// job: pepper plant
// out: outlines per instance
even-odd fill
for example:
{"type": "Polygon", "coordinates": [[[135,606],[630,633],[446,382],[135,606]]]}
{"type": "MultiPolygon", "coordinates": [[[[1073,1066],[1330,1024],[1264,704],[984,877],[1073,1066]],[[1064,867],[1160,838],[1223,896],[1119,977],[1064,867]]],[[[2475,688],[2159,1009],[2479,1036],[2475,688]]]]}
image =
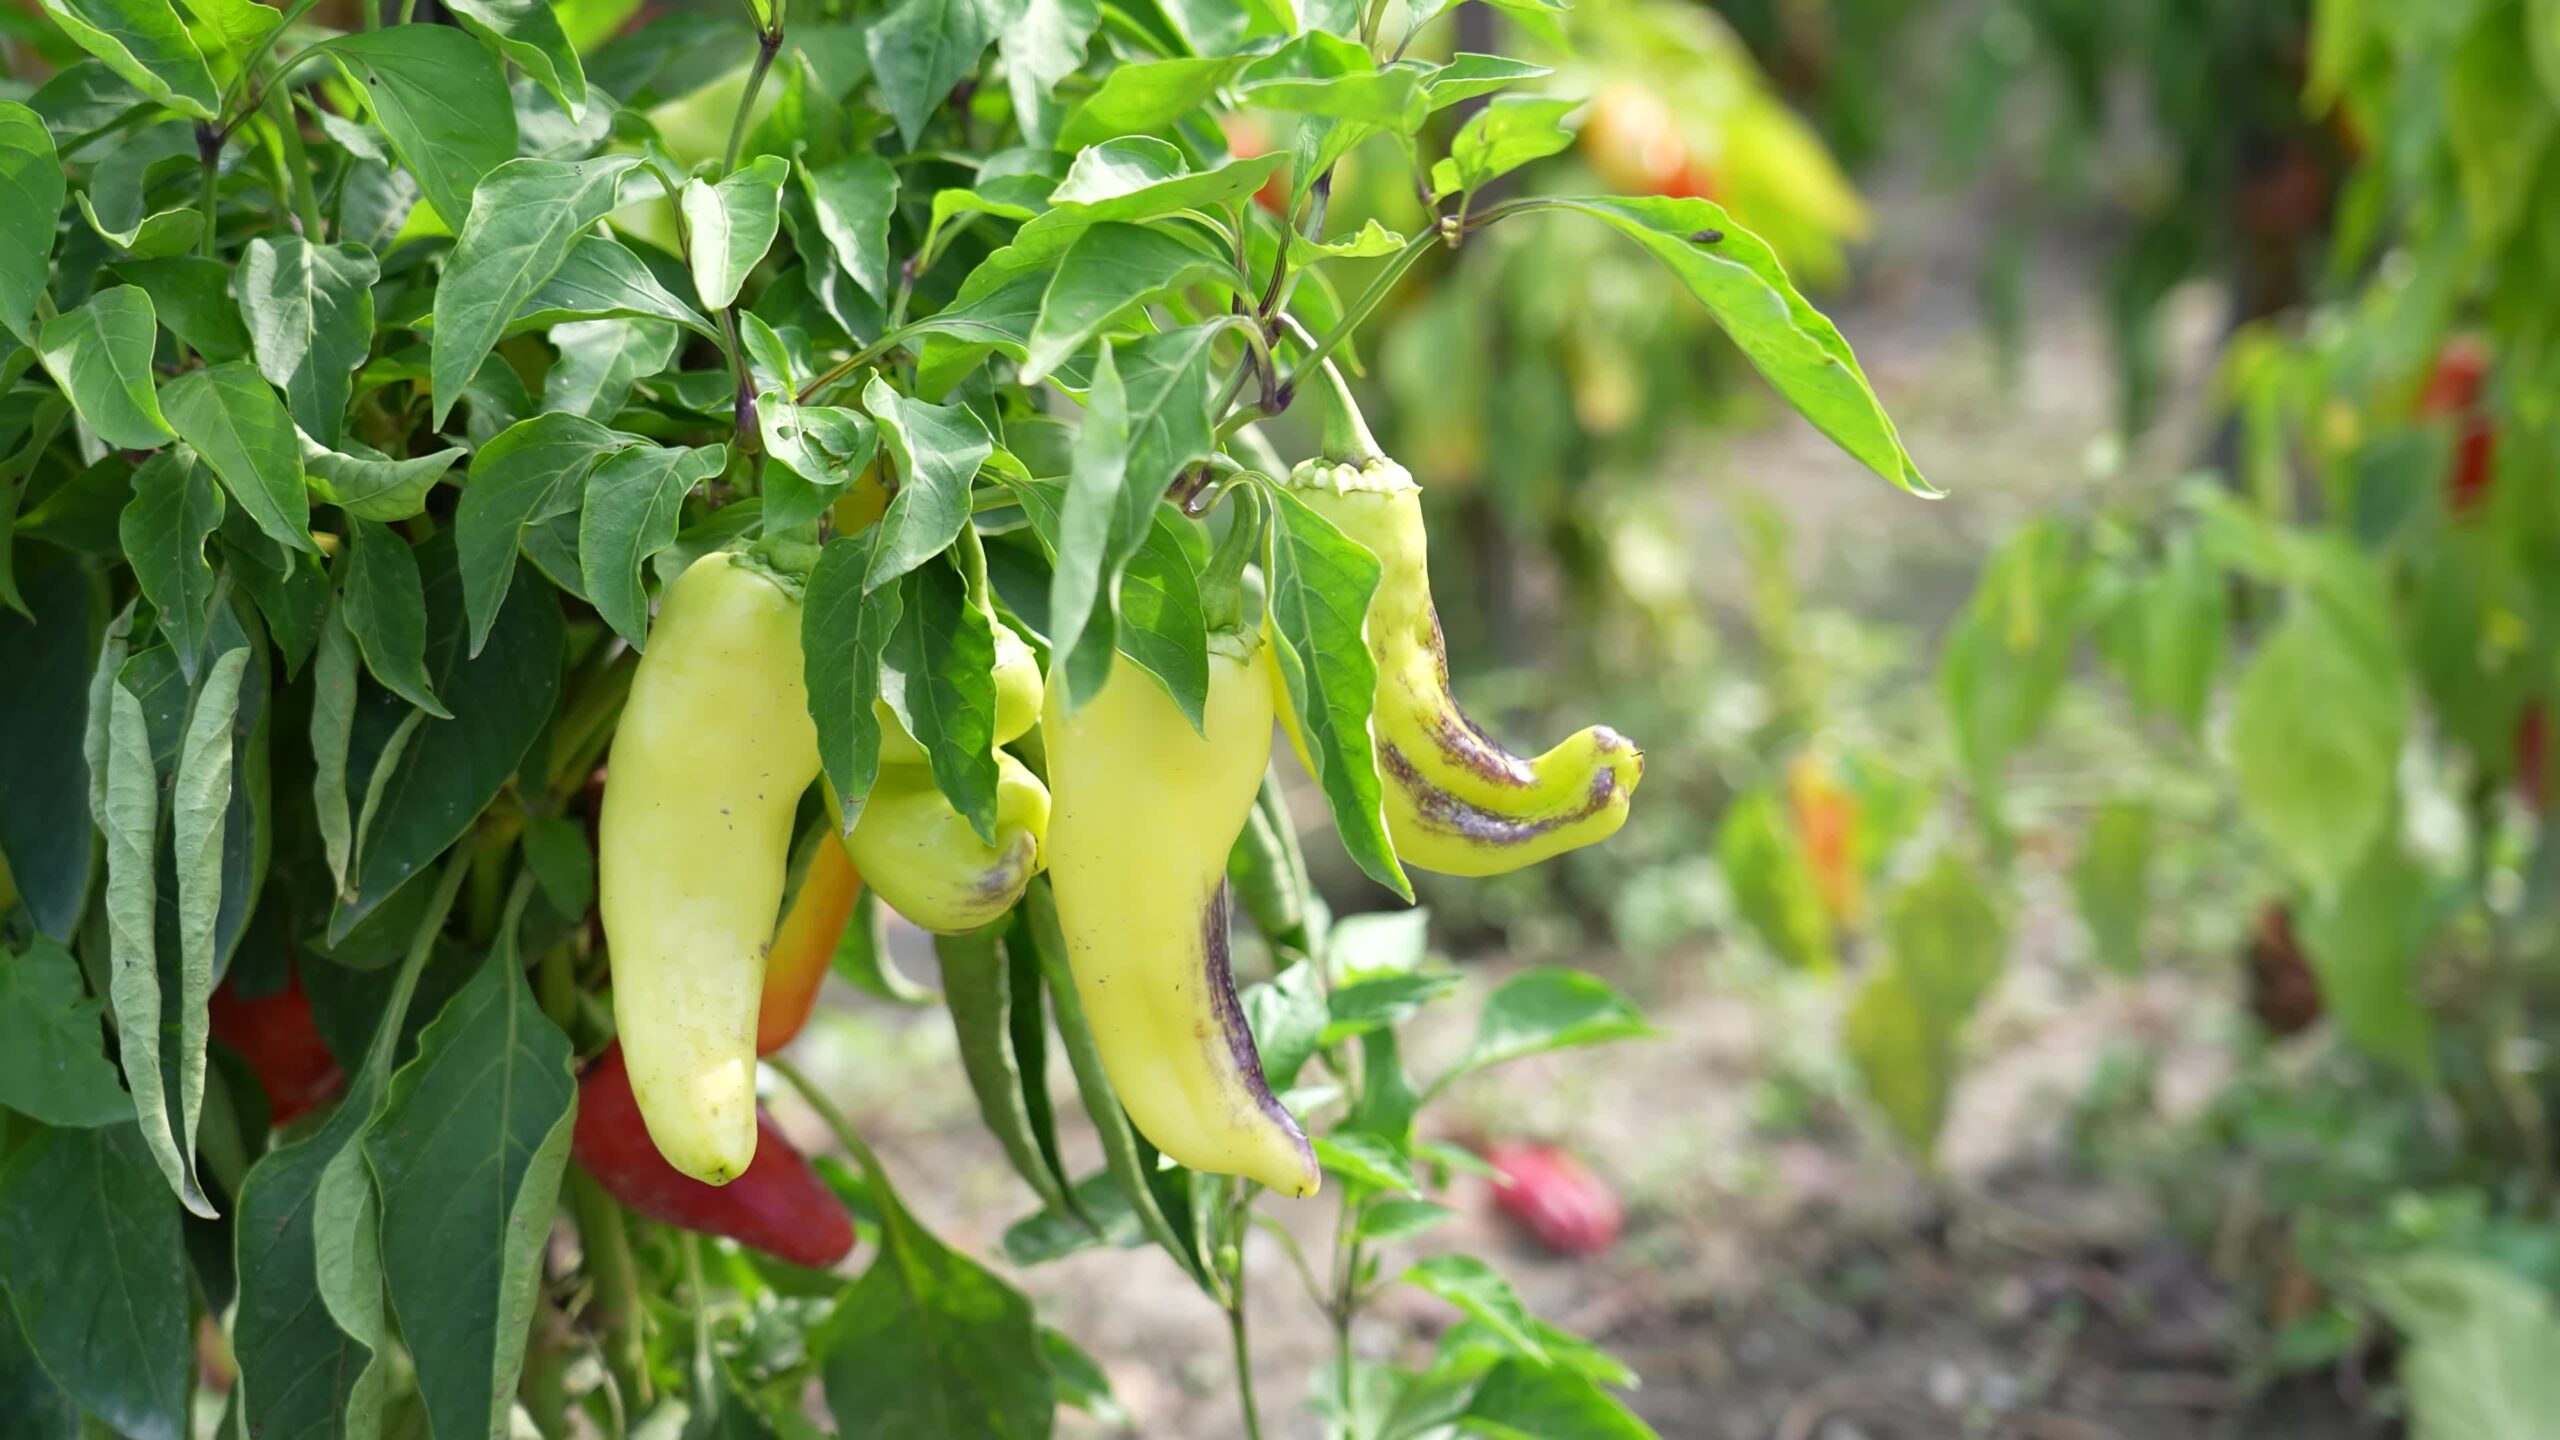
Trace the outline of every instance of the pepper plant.
{"type": "Polygon", "coordinates": [[[1262,1433],[1243,1322],[1245,1234],[1270,1200],[1167,1114],[1194,1099],[1212,1140],[1253,1124],[1297,1146],[1341,1213],[1331,1266],[1299,1265],[1341,1339],[1316,1407],[1334,1434],[1637,1434],[1617,1362],[1530,1315],[1480,1259],[1385,1260],[1446,1212],[1426,1198],[1470,1158],[1416,1135],[1423,1101],[1483,1065],[1642,1032],[1633,1008],[1591,976],[1532,971],[1495,991],[1457,1068],[1417,1082],[1396,1028],[1454,981],[1420,963],[1418,917],[1327,924],[1263,753],[1280,714],[1350,855],[1393,896],[1422,855],[1492,870],[1614,829],[1642,759],[1608,731],[1580,737],[1614,788],[1570,822],[1537,812],[1554,777],[1498,751],[1432,685],[1420,533],[1403,470],[1375,451],[1337,382],[1361,327],[1417,259],[1499,225],[1597,225],[1652,254],[1804,416],[1891,482],[1927,492],[1844,343],[1753,236],[1704,199],[1479,196],[1513,167],[1568,146],[1579,101],[1534,64],[1434,51],[1444,5],[951,0],[770,5],[628,23],[628,3],[453,0],[437,18],[213,0],[47,0],[41,20],[10,14],[0,129],[0,669],[0,851],[8,865],[0,1038],[0,1387],[9,1435],[619,1434],[629,1432],[1045,1436],[1060,1403],[1107,1407],[1098,1370],[981,1257],[953,1252],[918,1224],[875,1155],[784,1052],[765,1068],[825,1117],[853,1168],[805,1161],[754,1113],[755,1057],[790,1040],[830,964],[889,1004],[920,999],[877,948],[892,871],[861,882],[840,837],[912,822],[915,852],[1006,887],[996,915],[932,911],[967,1080],[1038,1208],[1006,1239],[1006,1264],[1107,1244],[1159,1247],[1234,1323],[1245,1432],[1262,1433]],[[1092,755],[1140,750],[1100,718],[1157,715],[1163,807],[1202,806],[1176,756],[1244,753],[1245,804],[1198,828],[1149,829],[1145,753],[1096,799],[1092,755]],[[1433,1290],[1469,1316],[1420,1369],[1362,1356],[1354,1317],[1391,1284],[1433,1290]],[[1326,225],[1329,175],[1354,146],[1408,167],[1428,209],[1410,233],[1326,225]],[[1149,937],[1094,903],[1096,875],[1145,899],[1147,875],[1201,884],[1187,950],[1147,948],[1107,993],[1091,957],[1149,937]],[[1056,1044],[1108,1163],[1068,1175],[1046,1079],[1056,1044]],[[1222,869],[1273,968],[1235,995],[1222,869]],[[1137,1023],[1175,993],[1227,1030],[1214,1049],[1137,1023]],[[1230,156],[1218,117],[1246,109],[1292,139],[1269,155],[1230,156]],[[1281,454],[1312,405],[1327,416],[1313,469],[1281,454]],[[1013,804],[1045,772],[1060,820],[1013,804]],[[1114,1091],[1159,1060],[1173,1090],[1114,1091]]]}

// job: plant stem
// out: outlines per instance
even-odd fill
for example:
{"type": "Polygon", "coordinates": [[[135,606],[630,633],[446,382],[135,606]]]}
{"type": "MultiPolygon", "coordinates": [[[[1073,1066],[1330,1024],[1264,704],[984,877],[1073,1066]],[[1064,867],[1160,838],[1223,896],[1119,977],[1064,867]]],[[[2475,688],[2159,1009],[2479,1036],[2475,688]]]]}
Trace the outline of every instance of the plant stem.
{"type": "Polygon", "coordinates": [[[1440,237],[1436,231],[1428,231],[1411,240],[1391,258],[1362,293],[1344,312],[1340,320],[1297,365],[1279,388],[1284,395],[1294,393],[1298,379],[1320,364],[1352,334],[1387,296],[1404,273],[1440,237]]]}
{"type": "Polygon", "coordinates": [[[885,1172],[875,1152],[865,1143],[839,1108],[790,1061],[777,1054],[764,1057],[763,1061],[795,1089],[820,1117],[840,1145],[856,1159],[875,1188],[885,1188],[885,1172]]]}
{"type": "Polygon", "coordinates": [[[196,127],[201,168],[200,208],[203,223],[197,249],[199,258],[213,258],[215,247],[220,153],[227,130],[218,130],[208,123],[199,121],[196,127]]]}
{"type": "Polygon", "coordinates": [[[729,133],[721,173],[725,176],[736,170],[757,96],[782,43],[780,4],[778,0],[772,30],[760,34],[758,51],[729,133]]]}
{"type": "Polygon", "coordinates": [[[586,1272],[592,1281],[605,1364],[613,1377],[627,1412],[639,1412],[651,1403],[645,1353],[644,1316],[624,1211],[583,1169],[571,1169],[570,1189],[586,1272]]]}
{"type": "Polygon", "coordinates": [[[1247,1440],[1261,1440],[1262,1434],[1254,1386],[1246,1314],[1246,1272],[1240,1235],[1237,1251],[1237,1261],[1230,1279],[1227,1315],[1241,1409],[1247,1440]]]}
{"type": "Polygon", "coordinates": [[[269,87],[266,103],[271,109],[271,121],[276,125],[283,148],[284,165],[296,214],[307,242],[316,246],[322,241],[322,224],[305,147],[289,90],[269,87]]]}

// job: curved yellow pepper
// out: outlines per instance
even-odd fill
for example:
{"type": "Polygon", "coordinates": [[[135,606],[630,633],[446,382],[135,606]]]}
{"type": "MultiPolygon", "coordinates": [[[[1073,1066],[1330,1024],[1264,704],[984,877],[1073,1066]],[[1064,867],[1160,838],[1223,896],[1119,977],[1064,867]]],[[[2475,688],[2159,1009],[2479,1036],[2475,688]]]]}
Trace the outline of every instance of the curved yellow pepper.
{"type": "Polygon", "coordinates": [[[1196,732],[1153,678],[1123,657],[1084,708],[1069,715],[1052,685],[1042,723],[1053,803],[1049,835],[1051,879],[1076,988],[1114,1088],[1138,1129],[1163,1153],[1194,1170],[1246,1176],[1287,1195],[1313,1195],[1321,1179],[1298,1123],[1269,1091],[1228,970],[1229,922],[1225,861],[1251,810],[1268,761],[1273,712],[1269,689],[1242,645],[1212,649],[1204,735],[1196,732]]]}
{"type": "Polygon", "coordinates": [[[658,1150],[681,1172],[717,1185],[742,1174],[755,1155],[755,1047],[765,960],[784,889],[795,807],[820,768],[815,733],[807,711],[800,646],[801,600],[781,582],[730,552],[714,552],[691,565],[666,593],[613,741],[599,826],[599,901],[610,952],[616,1020],[639,1107],[658,1150]]]}
{"type": "Polygon", "coordinates": [[[1051,793],[1013,756],[998,751],[999,782],[996,844],[985,843],[937,787],[928,769],[920,765],[884,765],[845,847],[880,899],[919,927],[940,934],[961,934],[991,923],[1012,907],[1031,878],[1041,870],[1051,811],[1051,793]]]}
{"type": "MultiPolygon", "coordinates": [[[[1383,569],[1364,632],[1379,674],[1372,720],[1390,838],[1401,861],[1425,870],[1465,876],[1498,875],[1606,838],[1622,827],[1644,767],[1640,749],[1604,725],[1587,728],[1531,760],[1508,751],[1468,717],[1451,692],[1442,635],[1430,591],[1420,489],[1403,466],[1379,456],[1364,464],[1304,461],[1288,477],[1289,493],[1376,555],[1383,569]]],[[[1303,761],[1307,749],[1274,665],[1271,680],[1285,726],[1303,761]]]]}

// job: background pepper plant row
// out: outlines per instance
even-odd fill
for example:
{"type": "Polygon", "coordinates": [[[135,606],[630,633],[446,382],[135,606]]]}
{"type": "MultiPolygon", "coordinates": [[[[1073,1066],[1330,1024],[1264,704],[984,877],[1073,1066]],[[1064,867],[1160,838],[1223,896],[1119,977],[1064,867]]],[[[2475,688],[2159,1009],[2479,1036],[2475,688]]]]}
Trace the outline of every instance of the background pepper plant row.
{"type": "MultiPolygon", "coordinates": [[[[0,987],[0,1378],[12,1434],[190,1433],[201,1321],[228,1336],[228,1421],[265,1437],[427,1427],[440,1436],[634,1425],[666,1405],[724,1433],[800,1433],[813,1377],[843,1434],[1045,1435],[1058,1401],[1105,1406],[1096,1370],[992,1271],[919,1228],[857,1136],[836,1125],[861,1173],[832,1170],[876,1255],[850,1284],[636,1223],[568,1172],[578,1059],[603,1049],[589,794],[658,591],[700,554],[743,542],[806,561],[810,702],[828,779],[858,806],[880,763],[876,697],[918,693],[932,778],[962,815],[993,815],[992,676],[964,630],[956,568],[981,550],[997,604],[1080,694],[1118,653],[1196,717],[1206,689],[1205,526],[1170,502],[1220,473],[1284,474],[1265,425],[1284,415],[1416,260],[1493,225],[1598,225],[1653,255],[1805,417],[1894,484],[1928,492],[1837,332],[1799,297],[1766,247],[1706,199],[1497,196],[1506,173],[1570,144],[1581,99],[1535,64],[1445,52],[1442,6],[928,0],[671,15],[629,28],[609,6],[466,0],[441,24],[217,0],[47,0],[42,21],[9,13],[14,97],[0,104],[0,674],[0,847],[11,879],[0,987]],[[209,1041],[215,988],[250,999],[300,991],[344,1093],[311,1116],[285,1115],[239,1051],[209,1041]],[[1327,229],[1329,175],[1355,145],[1407,155],[1426,223],[1327,229]],[[1217,117],[1259,110],[1287,147],[1231,156],[1217,117]],[[545,1243],[575,1223],[577,1266],[545,1243]]],[[[1412,1137],[1420,1102],[1467,1068],[1642,1031],[1626,1002],[1588,976],[1536,971],[1495,994],[1460,1070],[1416,1087],[1393,1028],[1444,991],[1407,924],[1327,927],[1277,818],[1276,976],[1247,996],[1277,1087],[1317,1055],[1352,1098],[1316,1145],[1344,1203],[1333,1421],[1353,1433],[1642,1433],[1606,1391],[1624,1367],[1529,1315],[1490,1267],[1460,1255],[1403,1273],[1471,1316],[1416,1373],[1354,1360],[1348,1318],[1387,1277],[1378,1252],[1442,1214],[1423,1197],[1464,1156],[1412,1137]]],[[[1383,829],[1360,629],[1377,565],[1311,511],[1279,502],[1267,563],[1272,629],[1328,721],[1305,736],[1344,844],[1381,884],[1404,889],[1383,829]]],[[[1098,1243],[1158,1243],[1240,1322],[1250,1189],[1153,1166],[1097,1083],[1083,1097],[1116,1149],[1007,1241],[1018,1264],[1098,1243]]],[[[1090,1046],[1052,957],[1025,945],[997,1005],[953,1006],[965,1054],[1043,1076],[1043,995],[1082,1078],[1090,1046]]],[[[990,1119],[1056,1166],[1047,1098],[1016,1078],[1024,1103],[990,1119]]],[[[855,928],[846,963],[884,997],[913,1000],[855,928]]]]}

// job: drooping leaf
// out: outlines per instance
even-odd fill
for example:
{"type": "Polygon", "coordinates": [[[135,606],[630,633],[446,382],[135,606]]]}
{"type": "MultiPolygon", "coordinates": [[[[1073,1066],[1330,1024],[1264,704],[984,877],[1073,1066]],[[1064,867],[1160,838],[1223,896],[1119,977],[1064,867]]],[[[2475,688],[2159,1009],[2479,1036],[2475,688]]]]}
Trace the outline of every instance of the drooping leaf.
{"type": "Polygon", "coordinates": [[[517,313],[560,269],[578,238],[612,211],[620,181],[639,161],[624,155],[579,161],[510,159],[477,178],[470,219],[464,224],[445,275],[436,288],[431,370],[435,423],[439,426],[517,313]]]}
{"type": "Polygon", "coordinates": [[[2089,929],[2101,961],[2120,975],[2133,976],[2143,968],[2142,938],[2150,906],[2149,870],[2152,841],[2151,807],[2138,799],[2118,798],[2104,805],[2090,824],[2073,878],[2081,916],[2089,929]]]}
{"type": "Polygon", "coordinates": [[[318,549],[309,532],[309,499],[294,422],[255,367],[235,361],[181,374],[160,390],[168,422],[211,468],[231,497],[265,534],[289,550],[310,552],[318,549]]]}
{"type": "Polygon", "coordinates": [[[425,601],[417,566],[406,540],[381,522],[357,520],[350,522],[346,563],[340,587],[344,603],[343,618],[377,681],[431,716],[447,720],[452,716],[437,699],[424,671],[425,601]]]}
{"type": "Polygon", "coordinates": [[[953,88],[976,71],[979,61],[1002,27],[1008,7],[993,0],[900,0],[866,32],[865,41],[872,67],[906,147],[914,148],[928,117],[945,102],[953,88]]]}
{"type": "Polygon", "coordinates": [[[1375,701],[1376,667],[1364,639],[1365,620],[1382,571],[1376,557],[1283,489],[1270,491],[1275,519],[1269,598],[1273,656],[1337,828],[1353,858],[1369,876],[1409,899],[1412,893],[1386,833],[1383,802],[1369,720],[1375,701]]]}
{"type": "Polygon", "coordinates": [[[38,932],[68,944],[86,911],[95,869],[95,848],[85,837],[92,820],[90,763],[83,746],[92,724],[86,700],[105,612],[105,591],[81,566],[66,557],[36,560],[24,575],[25,615],[0,610],[0,669],[20,699],[0,708],[0,853],[38,932]]]}
{"type": "Polygon", "coordinates": [[[178,1215],[161,1193],[151,1155],[133,1126],[38,1130],[15,1148],[0,1172],[0,1274],[25,1341],[63,1391],[100,1421],[137,1440],[184,1440],[191,1432],[187,1424],[188,1379],[192,1369],[185,1256],[178,1215]]]}
{"type": "Polygon", "coordinates": [[[169,0],[45,0],[44,8],[73,40],[143,94],[179,113],[204,122],[216,119],[221,96],[207,61],[169,0]]]}
{"type": "Polygon", "coordinates": [[[334,944],[462,836],[516,769],[554,709],[561,683],[565,631],[556,600],[535,588],[518,586],[500,609],[482,653],[466,658],[462,584],[453,544],[440,536],[414,549],[427,601],[426,674],[434,692],[454,714],[451,720],[421,719],[394,759],[385,744],[417,710],[386,692],[370,692],[359,701],[352,744],[366,775],[368,815],[359,817],[352,897],[342,899],[329,924],[334,944]]]}
{"type": "Polygon", "coordinates": [[[1206,278],[1233,275],[1233,259],[1193,246],[1171,230],[1114,222],[1091,226],[1068,248],[1045,292],[1039,316],[1030,333],[1022,381],[1036,384],[1086,345],[1116,318],[1151,297],[1206,278]]]}
{"type": "Polygon", "coordinates": [[[882,695],[910,734],[922,740],[936,785],[987,844],[995,845],[999,773],[995,757],[994,635],[990,617],[970,601],[965,581],[951,565],[927,564],[906,576],[899,618],[882,652],[882,695]]]}
{"type": "Polygon", "coordinates": [[[1663,260],[1713,315],[1750,361],[1813,425],[1866,467],[1915,495],[1936,495],[1902,443],[1837,328],[1800,296],[1767,245],[1708,200],[1655,198],[1577,199],[1564,204],[1602,219],[1663,260]]]}
{"type": "Polygon", "coordinates": [[[1025,0],[1008,19],[998,37],[1014,109],[1029,143],[1046,147],[1055,139],[1059,107],[1054,97],[1057,84],[1082,66],[1091,38],[1102,22],[1098,0],[1025,0]]]}
{"type": "Polygon", "coordinates": [[[877,588],[909,572],[949,546],[970,515],[970,486],[981,464],[995,451],[993,441],[976,415],[965,407],[936,405],[898,394],[875,375],[863,394],[864,407],[878,423],[897,472],[898,490],[877,526],[881,536],[864,580],[865,589],[877,588]]]}
{"type": "Polygon", "coordinates": [[[648,613],[640,566],[675,540],[682,499],[694,486],[721,473],[727,462],[725,445],[688,448],[636,446],[611,454],[588,473],[579,523],[579,562],[591,600],[605,620],[635,648],[645,647],[648,613]]]}
{"type": "Polygon", "coordinates": [[[55,225],[64,200],[65,177],[53,139],[38,114],[16,102],[0,102],[0,327],[28,344],[37,340],[32,321],[37,299],[46,289],[55,225]]]}
{"type": "Polygon", "coordinates": [[[2318,887],[2343,880],[2389,820],[2397,787],[2396,769],[2408,705],[2396,657],[2367,645],[2321,606],[2297,601],[2243,669],[2233,707],[2230,737],[2236,784],[2244,812],[2298,876],[2318,887]]]}
{"type": "Polygon", "coordinates": [[[119,517],[119,534],[140,588],[158,613],[160,624],[178,650],[182,671],[192,679],[203,638],[208,628],[217,579],[205,559],[205,540],[221,522],[224,504],[211,473],[188,447],[179,445],[156,452],[133,472],[133,495],[119,517]]]}
{"type": "Polygon", "coordinates": [[[480,449],[474,457],[455,519],[455,543],[470,634],[469,655],[477,657],[485,646],[516,572],[518,546],[527,526],[559,495],[574,508],[590,466],[622,443],[611,430],[582,416],[544,413],[511,426],[480,449]]]}
{"type": "Polygon", "coordinates": [[[450,9],[462,26],[491,44],[558,100],[573,118],[584,109],[587,85],[577,50],[572,46],[552,5],[542,0],[456,0],[450,9]]]}
{"type": "Polygon", "coordinates": [[[698,178],[688,181],[682,196],[683,213],[690,232],[691,266],[698,296],[706,308],[715,311],[731,306],[749,273],[761,262],[780,232],[780,189],[789,174],[789,164],[781,156],[761,156],[712,185],[698,178]]]}
{"type": "Polygon", "coordinates": [[[394,150],[449,228],[463,227],[472,212],[475,189],[485,176],[516,157],[518,137],[514,109],[500,66],[488,50],[457,28],[412,24],[343,36],[329,43],[329,52],[366,99],[394,150]]]}
{"type": "Polygon", "coordinates": [[[802,627],[805,682],[825,773],[844,805],[843,826],[849,832],[877,776],[881,736],[875,704],[882,693],[881,655],[897,625],[903,598],[900,585],[865,586],[883,533],[876,527],[853,536],[840,536],[826,544],[806,586],[802,627]]]}
{"type": "MultiPolygon", "coordinates": [[[[176,895],[179,986],[176,1065],[179,1093],[177,1132],[185,1154],[194,1154],[200,1130],[209,1024],[208,1005],[223,941],[218,929],[225,900],[225,851],[234,799],[234,728],[241,711],[242,681],[251,657],[246,645],[227,650],[206,669],[195,693],[173,779],[170,809],[176,895]]],[[[229,898],[237,908],[243,897],[229,898]]]]}
{"type": "Polygon", "coordinates": [[[569,1041],[533,1002],[512,936],[528,887],[507,910],[498,943],[478,974],[423,1033],[416,1057],[395,1076],[384,1113],[365,1141],[365,1153],[380,1183],[383,1273],[402,1333],[418,1367],[419,1392],[439,1433],[505,1434],[541,1275],[540,1261],[567,1156],[575,1093],[569,1041]]]}
{"type": "Polygon", "coordinates": [[[109,1126],[129,1123],[134,1116],[133,1102],[120,1083],[116,1067],[105,1055],[100,1001],[86,994],[77,960],[55,940],[39,935],[22,954],[0,954],[0,1105],[51,1126],[109,1126]]]}
{"type": "Polygon", "coordinates": [[[374,254],[356,245],[318,246],[292,236],[251,239],[231,283],[248,328],[259,372],[283,392],[296,425],[320,445],[333,446],[341,440],[354,371],[362,365],[370,349],[374,325],[372,288],[381,275],[374,254]]]}
{"type": "MultiPolygon", "coordinates": [[[[1022,1179],[1052,1212],[1072,1214],[1062,1179],[1043,1150],[1025,1101],[1024,1074],[1013,1047],[1015,997],[1009,964],[992,933],[958,937],[937,937],[936,950],[946,998],[965,1072],[981,1116],[1022,1179]]],[[[1038,1003],[1036,989],[1028,1001],[1038,1003]]]]}
{"type": "Polygon", "coordinates": [[[44,322],[36,348],[44,367],[93,432],[108,443],[124,449],[153,449],[167,443],[172,433],[155,391],[151,360],[157,325],[148,293],[129,284],[99,292],[86,303],[44,322]]]}
{"type": "Polygon", "coordinates": [[[899,189],[896,173],[884,158],[864,151],[820,167],[802,166],[800,174],[820,229],[834,257],[854,283],[875,300],[885,303],[890,297],[888,232],[899,189]]]}

